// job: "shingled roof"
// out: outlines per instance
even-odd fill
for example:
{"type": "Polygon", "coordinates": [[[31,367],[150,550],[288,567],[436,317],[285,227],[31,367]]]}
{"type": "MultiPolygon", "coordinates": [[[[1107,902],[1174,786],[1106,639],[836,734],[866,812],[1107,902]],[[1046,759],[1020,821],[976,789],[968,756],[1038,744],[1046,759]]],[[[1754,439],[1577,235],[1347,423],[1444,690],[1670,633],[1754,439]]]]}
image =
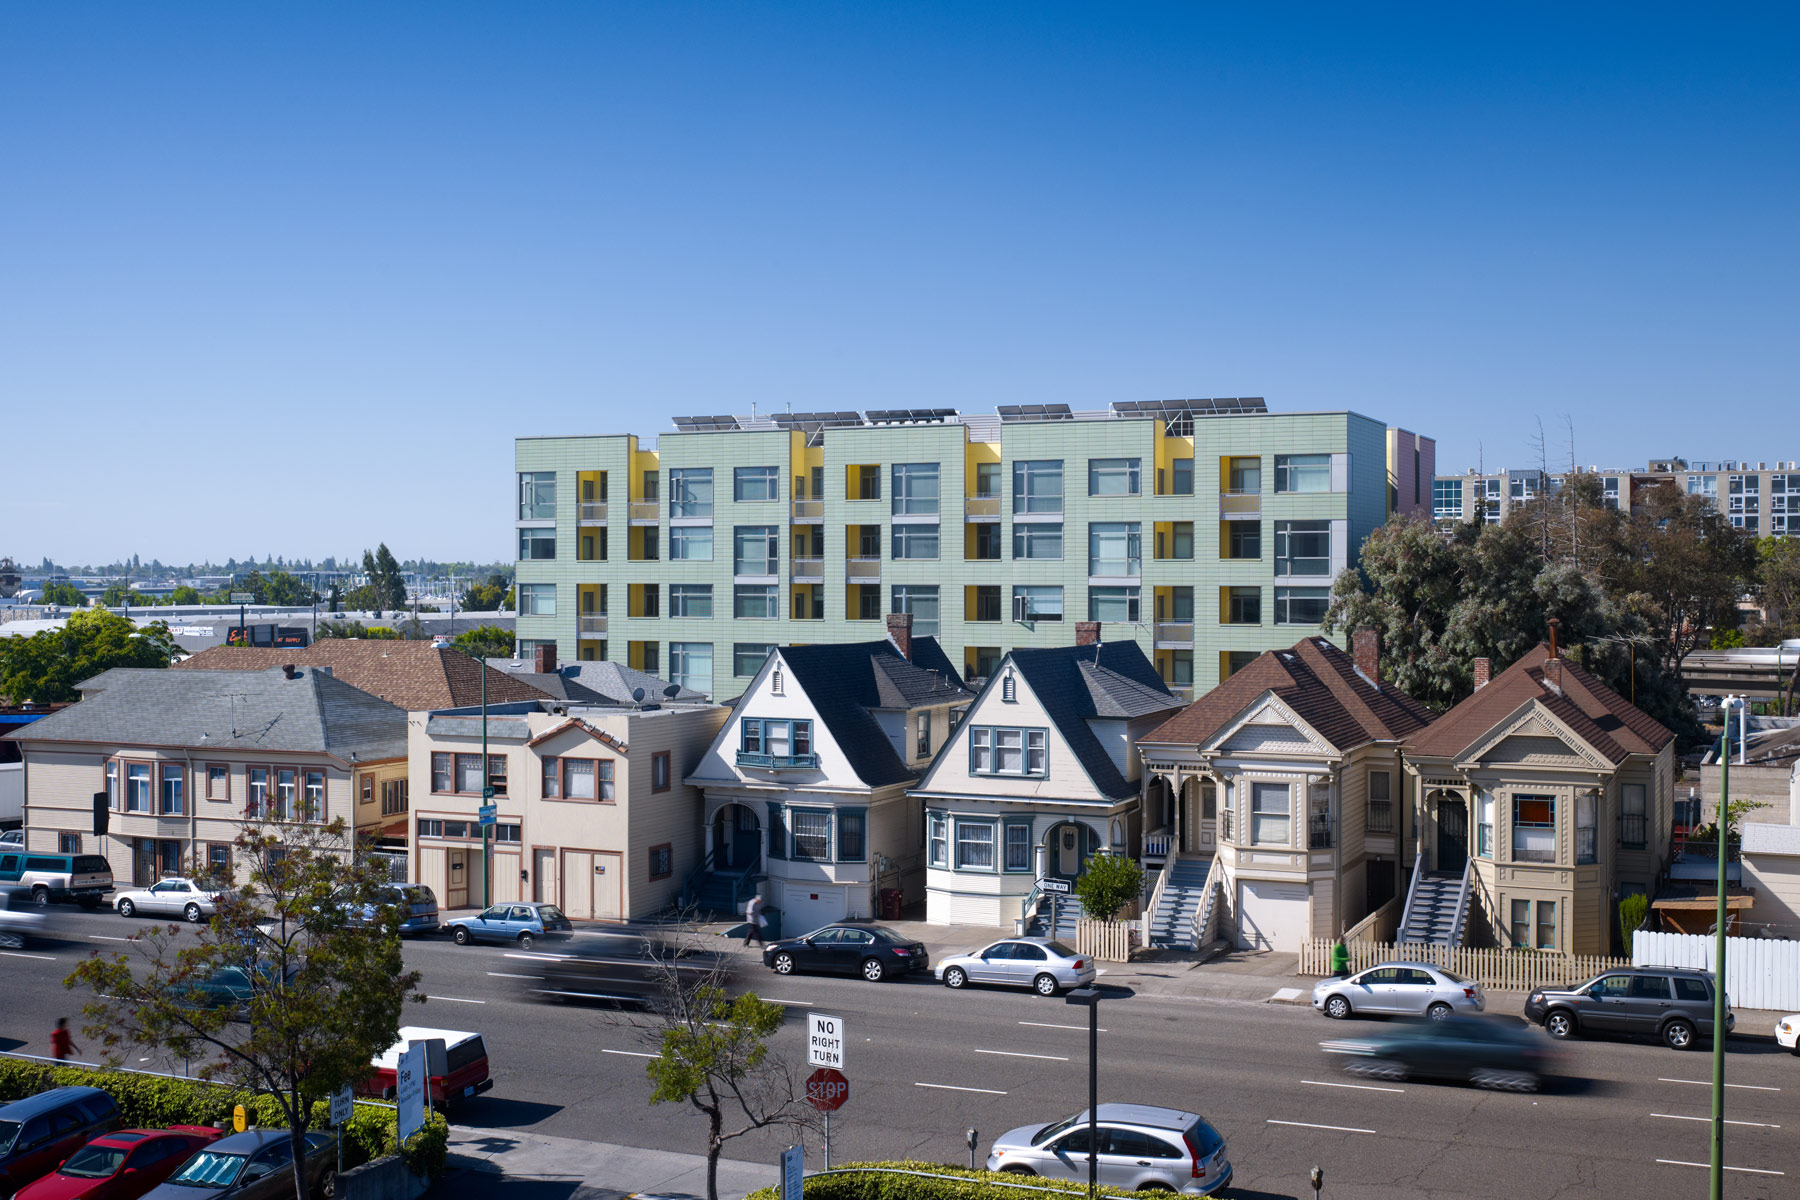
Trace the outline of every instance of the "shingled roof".
{"type": "MultiPolygon", "coordinates": [[[[634,704],[634,690],[642,688],[648,703],[660,703],[666,700],[665,692],[671,681],[615,661],[582,661],[562,663],[553,675],[538,674],[530,660],[490,660],[490,665],[532,685],[559,699],[589,703],[634,704]]],[[[682,687],[673,699],[682,702],[705,702],[707,693],[682,687]]]]}
{"type": "Polygon", "coordinates": [[[487,671],[487,697],[489,704],[553,698],[542,690],[514,676],[484,665],[458,650],[433,646],[430,642],[383,639],[322,639],[305,648],[213,647],[175,665],[176,669],[206,671],[261,671],[287,664],[329,667],[335,677],[413,713],[481,703],[481,671],[487,671]]]}
{"type": "MultiPolygon", "coordinates": [[[[1138,794],[1138,784],[1125,778],[1088,723],[1090,719],[1124,719],[1177,709],[1181,702],[1168,689],[1135,640],[1051,648],[1012,650],[1007,659],[1023,678],[1097,789],[1109,799],[1124,799],[1138,794]]],[[[1004,664],[987,685],[991,688],[1004,676],[1004,664]]]]}
{"type": "Polygon", "coordinates": [[[1407,741],[1408,755],[1453,760],[1461,758],[1510,716],[1535,699],[1616,766],[1631,754],[1655,755],[1675,737],[1672,732],[1570,660],[1561,659],[1561,694],[1546,681],[1544,665],[1550,656],[1549,647],[1541,643],[1500,674],[1407,741]]]}
{"type": "Polygon", "coordinates": [[[1289,650],[1267,651],[1144,738],[1140,744],[1199,746],[1211,741],[1262,695],[1270,692],[1340,752],[1375,741],[1398,741],[1427,726],[1433,716],[1424,705],[1391,685],[1376,686],[1357,672],[1353,657],[1324,638],[1304,638],[1289,650]]]}
{"type": "Polygon", "coordinates": [[[933,637],[912,638],[913,661],[906,660],[890,640],[780,647],[780,654],[796,684],[803,690],[859,778],[872,788],[915,780],[920,772],[906,764],[870,710],[907,709],[974,700],[933,637]]]}

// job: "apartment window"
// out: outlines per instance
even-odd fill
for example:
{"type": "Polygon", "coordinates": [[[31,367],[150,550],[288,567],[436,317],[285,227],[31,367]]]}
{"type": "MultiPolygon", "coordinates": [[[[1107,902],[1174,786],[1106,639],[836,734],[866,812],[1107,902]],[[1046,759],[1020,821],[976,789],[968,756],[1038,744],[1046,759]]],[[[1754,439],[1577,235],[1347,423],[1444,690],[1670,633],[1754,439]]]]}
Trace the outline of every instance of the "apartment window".
{"type": "MultiPolygon", "coordinates": [[[[230,775],[229,766],[225,764],[206,764],[206,796],[208,800],[228,801],[230,797],[230,775]]],[[[108,795],[110,808],[110,798],[115,790],[115,783],[111,777],[112,769],[109,763],[108,795]]]]}
{"type": "Polygon", "coordinates": [[[971,615],[970,619],[979,622],[999,622],[1002,618],[1001,589],[999,585],[979,585],[973,588],[971,615]]]}
{"type": "Polygon", "coordinates": [[[384,817],[405,813],[409,808],[409,782],[405,779],[383,781],[381,787],[381,813],[384,817]]]}
{"type": "Polygon", "coordinates": [[[741,502],[774,501],[779,499],[778,470],[777,466],[750,466],[734,468],[734,500],[741,502]]]}
{"type": "Polygon", "coordinates": [[[1512,800],[1513,810],[1513,860],[1521,862],[1556,862],[1555,802],[1553,797],[1515,795],[1512,800]]]}
{"type": "Polygon", "coordinates": [[[754,677],[775,647],[775,643],[735,643],[733,649],[733,677],[754,677]]]}
{"type": "Polygon", "coordinates": [[[1532,947],[1531,934],[1531,901],[1513,898],[1510,902],[1510,935],[1514,946],[1520,948],[1528,948],[1532,947]]]}
{"type": "Polygon", "coordinates": [[[1001,484],[1001,463],[980,463],[976,465],[974,496],[983,498],[998,497],[1001,484]]]}
{"type": "Polygon", "coordinates": [[[811,721],[761,718],[746,718],[742,723],[740,731],[740,745],[742,753],[754,755],[764,754],[779,760],[802,760],[811,755],[811,721]]]}
{"type": "Polygon", "coordinates": [[[854,615],[849,619],[864,620],[879,620],[881,616],[880,599],[880,589],[878,585],[851,585],[849,591],[855,603],[847,604],[847,610],[854,609],[854,615]]]}
{"type": "Polygon", "coordinates": [[[1331,562],[1331,530],[1329,520],[1303,521],[1279,521],[1275,521],[1275,575],[1280,576],[1329,576],[1331,562]]]}
{"type": "Polygon", "coordinates": [[[1290,844],[1290,839],[1291,807],[1290,786],[1285,784],[1254,783],[1252,787],[1252,839],[1255,844],[1290,844]]]}
{"type": "Polygon", "coordinates": [[[849,498],[863,500],[878,500],[881,496],[881,474],[879,465],[871,464],[860,464],[849,467],[852,488],[849,498]]]}
{"type": "Polygon", "coordinates": [[[1440,479],[1433,482],[1433,517],[1437,520],[1457,520],[1461,518],[1463,510],[1463,481],[1459,479],[1440,479]]]}
{"type": "Polygon", "coordinates": [[[1254,650],[1233,650],[1221,652],[1221,666],[1222,680],[1249,666],[1259,656],[1259,652],[1254,650]]]}
{"type": "Polygon", "coordinates": [[[667,751],[654,752],[651,761],[651,792],[655,793],[669,791],[671,787],[671,753],[667,751]]]}
{"type": "Polygon", "coordinates": [[[251,767],[247,769],[247,813],[253,817],[265,816],[268,812],[269,773],[267,768],[251,767]]]}
{"type": "Polygon", "coordinates": [[[303,775],[303,788],[302,797],[304,806],[302,819],[310,821],[323,821],[325,813],[325,777],[323,772],[309,771],[303,775]]]}
{"type": "Polygon", "coordinates": [[[1308,588],[1276,587],[1275,592],[1275,619],[1277,625],[1295,625],[1316,626],[1322,624],[1329,608],[1330,588],[1308,588]]]}
{"type": "Polygon", "coordinates": [[[1225,623],[1255,625],[1261,623],[1261,592],[1259,587],[1239,587],[1226,587],[1225,623]]]}
{"type": "Polygon", "coordinates": [[[734,529],[734,574],[741,575],[764,576],[777,574],[779,557],[778,526],[739,526],[734,529]]]}
{"type": "Polygon", "coordinates": [[[1171,460],[1170,473],[1170,487],[1169,494],[1178,495],[1192,495],[1194,491],[1194,458],[1176,458],[1171,460]]]}
{"type": "Polygon", "coordinates": [[[1234,457],[1227,460],[1225,476],[1226,491],[1231,494],[1252,494],[1261,493],[1260,479],[1261,461],[1260,457],[1234,457]]]}
{"type": "Polygon", "coordinates": [[[939,513],[939,465],[935,463],[901,463],[892,465],[893,492],[892,501],[892,515],[935,515],[939,513]]]}
{"type": "Polygon", "coordinates": [[[1494,834],[1494,799],[1491,794],[1477,793],[1476,798],[1478,840],[1477,845],[1477,852],[1480,857],[1493,858],[1494,834]]]}
{"type": "Polygon", "coordinates": [[[1022,523],[1013,525],[1013,558],[1025,560],[1061,560],[1063,556],[1063,525],[1059,523],[1051,524],[1022,523]]]}
{"type": "MultiPolygon", "coordinates": [[[[560,799],[562,794],[561,782],[562,774],[560,758],[551,756],[543,759],[541,764],[542,776],[542,796],[547,799],[560,799]]],[[[435,772],[435,760],[438,756],[434,754],[434,774],[435,772]]],[[[434,783],[434,791],[439,790],[434,783]]]]}
{"type": "Polygon", "coordinates": [[[1016,461],[1013,465],[1013,513],[1020,514],[1061,513],[1063,509],[1063,464],[1061,460],[1039,460],[1035,461],[1016,461]]]}
{"type": "Polygon", "coordinates": [[[562,788],[564,798],[572,800],[594,800],[598,798],[596,787],[597,779],[597,761],[588,759],[560,759],[563,771],[562,788]]]}
{"type": "Polygon", "coordinates": [[[125,812],[149,813],[152,811],[151,794],[151,767],[147,764],[127,764],[126,777],[125,812]]]}
{"type": "Polygon", "coordinates": [[[1577,794],[1575,804],[1576,820],[1575,825],[1576,849],[1576,860],[1578,864],[1593,863],[1597,861],[1597,795],[1590,793],[1577,794]]]}
{"type": "Polygon", "coordinates": [[[365,774],[359,777],[359,801],[364,804],[372,803],[374,799],[374,776],[365,774]]]}
{"type": "Polygon", "coordinates": [[[1023,872],[1032,870],[1033,866],[1032,861],[1031,826],[1027,824],[1008,822],[1005,827],[1005,870],[1009,872],[1023,872]]]}
{"type": "Polygon", "coordinates": [[[948,863],[947,849],[948,845],[947,817],[942,814],[933,813],[928,815],[928,853],[930,865],[937,867],[947,867],[948,863]]]}
{"type": "Polygon", "coordinates": [[[1026,622],[1047,621],[1061,622],[1065,615],[1062,586],[1014,585],[1012,594],[1015,619],[1026,622]]]}
{"type": "Polygon", "coordinates": [[[665,843],[648,848],[648,878],[653,881],[664,879],[672,876],[672,843],[665,843]]]}
{"type": "Polygon", "coordinates": [[[1094,497],[1139,495],[1141,490],[1140,468],[1141,460],[1137,458],[1109,458],[1105,459],[1089,459],[1089,495],[1094,497]]]}
{"type": "Polygon", "coordinates": [[[733,607],[734,618],[741,619],[774,620],[779,616],[779,585],[734,584],[733,607]]]}
{"type": "Polygon", "coordinates": [[[1331,491],[1331,454],[1291,454],[1275,456],[1275,492],[1280,493],[1325,493],[1331,491]]]}
{"type": "Polygon", "coordinates": [[[452,780],[452,755],[444,752],[433,752],[430,757],[431,775],[431,789],[434,794],[448,794],[454,791],[452,780]]]}
{"type": "Polygon", "coordinates": [[[1134,623],[1140,620],[1141,612],[1140,589],[1135,587],[1090,587],[1088,591],[1089,605],[1088,620],[1106,623],[1134,623]]]}
{"type": "Polygon", "coordinates": [[[81,854],[81,835],[77,833],[58,833],[58,852],[62,854],[81,854]]]}
{"type": "Polygon", "coordinates": [[[524,528],[519,530],[519,560],[524,561],[554,560],[556,541],[554,528],[524,528]]]}
{"type": "Polygon", "coordinates": [[[675,561],[712,561],[714,556],[714,539],[712,526],[671,526],[669,532],[670,560],[675,561]]]}
{"type": "Polygon", "coordinates": [[[298,772],[292,769],[278,769],[275,773],[275,811],[274,815],[277,820],[288,821],[295,819],[298,799],[298,772]]]}
{"type": "Polygon", "coordinates": [[[1717,475],[1689,475],[1687,479],[1687,490],[1690,494],[1717,498],[1717,475]]]}
{"type": "Polygon", "coordinates": [[[1194,556],[1194,525],[1190,522],[1173,522],[1157,531],[1156,538],[1157,557],[1161,559],[1178,560],[1191,560],[1194,556]]]}
{"type": "Polygon", "coordinates": [[[682,617],[710,619],[713,615],[712,584],[670,584],[670,616],[678,618],[682,617]]]}
{"type": "Polygon", "coordinates": [[[920,758],[929,757],[931,753],[932,737],[932,719],[930,711],[922,711],[917,715],[916,730],[915,757],[920,758]]]}
{"type": "Polygon", "coordinates": [[[1232,521],[1224,523],[1227,527],[1224,543],[1227,551],[1226,557],[1230,559],[1257,560],[1261,558],[1261,524],[1257,521],[1232,521]]]}
{"type": "Polygon", "coordinates": [[[185,793],[183,769],[180,764],[161,764],[160,768],[159,815],[185,815],[185,793]]]}
{"type": "Polygon", "coordinates": [[[1620,848],[1640,850],[1647,846],[1647,792],[1644,784],[1623,784],[1621,790],[1620,848]]]}
{"type": "Polygon", "coordinates": [[[1133,577],[1141,575],[1141,539],[1139,523],[1134,522],[1098,522],[1089,524],[1089,576],[1133,577]]]}
{"type": "Polygon", "coordinates": [[[519,476],[519,495],[520,501],[519,520],[550,520],[556,517],[555,484],[555,472],[521,472],[519,476]]]}
{"type": "Polygon", "coordinates": [[[958,819],[956,823],[957,845],[957,869],[990,871],[994,869],[994,855],[995,825],[990,822],[958,819]]]}
{"type": "Polygon", "coordinates": [[[830,850],[831,814],[829,810],[821,810],[794,808],[789,811],[792,834],[792,860],[802,862],[824,862],[830,860],[830,850]]]}
{"type": "Polygon", "coordinates": [[[1003,537],[1002,528],[998,523],[974,525],[974,559],[979,560],[998,560],[1002,558],[1003,537]]]}
{"type": "Polygon", "coordinates": [[[1537,906],[1537,948],[1541,950],[1555,950],[1557,946],[1556,902],[1552,901],[1538,901],[1537,906]]]}
{"type": "Polygon", "coordinates": [[[579,534],[578,551],[578,561],[604,561],[607,557],[607,529],[602,528],[590,533],[579,534]]]}
{"type": "Polygon", "coordinates": [[[866,815],[864,811],[855,809],[839,809],[837,813],[837,862],[863,862],[866,857],[866,815]]]}
{"type": "Polygon", "coordinates": [[[711,643],[686,642],[672,642],[670,646],[670,682],[688,690],[710,694],[712,687],[713,647],[711,643]]]}
{"type": "Polygon", "coordinates": [[[674,468],[669,471],[669,515],[673,518],[709,518],[713,517],[713,473],[711,468],[674,468]]]}
{"type": "Polygon", "coordinates": [[[207,847],[207,864],[211,873],[221,878],[230,878],[232,874],[231,857],[231,848],[229,844],[209,843],[207,847]]]}
{"type": "Polygon", "coordinates": [[[939,556],[939,525],[896,524],[892,528],[892,559],[897,560],[936,560],[939,556]]]}
{"type": "Polygon", "coordinates": [[[105,763],[104,774],[104,787],[107,799],[107,806],[111,811],[120,809],[119,764],[115,761],[109,761],[105,763]]]}
{"type": "Polygon", "coordinates": [[[892,590],[892,613],[910,613],[913,617],[913,633],[917,636],[936,636],[939,631],[939,586],[895,585],[892,590]]]}
{"type": "Polygon", "coordinates": [[[1391,796],[1392,774],[1387,771],[1371,771],[1368,776],[1368,801],[1367,828],[1370,833],[1393,833],[1393,814],[1391,796]]]}
{"type": "Polygon", "coordinates": [[[973,727],[970,732],[970,770],[972,774],[989,775],[1004,775],[1041,778],[1047,774],[1047,735],[1046,730],[991,727],[973,727]]]}
{"type": "Polygon", "coordinates": [[[507,758],[503,755],[488,755],[486,784],[494,796],[507,796],[507,758]]]}
{"type": "Polygon", "coordinates": [[[457,754],[455,758],[456,776],[456,793],[466,795],[481,795],[483,780],[481,758],[479,754],[457,754]]]}
{"type": "Polygon", "coordinates": [[[556,616],[556,585],[552,583],[517,584],[518,615],[535,616],[556,616]]]}

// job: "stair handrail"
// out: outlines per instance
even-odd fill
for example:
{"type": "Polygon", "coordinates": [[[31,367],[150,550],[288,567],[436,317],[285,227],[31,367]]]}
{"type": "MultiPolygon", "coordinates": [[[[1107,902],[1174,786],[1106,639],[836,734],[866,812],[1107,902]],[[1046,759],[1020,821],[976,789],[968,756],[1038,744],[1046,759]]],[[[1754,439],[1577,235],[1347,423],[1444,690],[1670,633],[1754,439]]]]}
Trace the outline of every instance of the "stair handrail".
{"type": "Polygon", "coordinates": [[[1015,936],[1024,936],[1042,901],[1044,893],[1040,883],[1034,881],[1033,887],[1021,903],[1020,915],[1016,919],[1015,936]]]}
{"type": "Polygon", "coordinates": [[[703,857],[701,861],[687,877],[678,893],[677,902],[680,907],[685,909],[696,903],[698,898],[696,888],[698,881],[714,868],[716,851],[709,851],[703,857]]]}
{"type": "Polygon", "coordinates": [[[1190,927],[1191,948],[1197,951],[1217,938],[1217,924],[1216,901],[1220,883],[1220,856],[1215,855],[1210,861],[1202,890],[1201,903],[1196,906],[1190,927]]]}
{"type": "Polygon", "coordinates": [[[1174,865],[1179,859],[1179,854],[1171,853],[1164,856],[1164,861],[1157,873],[1156,881],[1145,909],[1140,918],[1141,936],[1141,945],[1150,946],[1151,929],[1174,865]]]}
{"type": "Polygon", "coordinates": [[[1461,945],[1472,876],[1473,859],[1469,857],[1466,861],[1458,896],[1448,947],[1452,949],[1461,945]]]}
{"type": "Polygon", "coordinates": [[[1424,851],[1422,846],[1416,857],[1399,928],[1399,937],[1404,940],[1415,910],[1417,890],[1423,875],[1423,867],[1424,851]]]}

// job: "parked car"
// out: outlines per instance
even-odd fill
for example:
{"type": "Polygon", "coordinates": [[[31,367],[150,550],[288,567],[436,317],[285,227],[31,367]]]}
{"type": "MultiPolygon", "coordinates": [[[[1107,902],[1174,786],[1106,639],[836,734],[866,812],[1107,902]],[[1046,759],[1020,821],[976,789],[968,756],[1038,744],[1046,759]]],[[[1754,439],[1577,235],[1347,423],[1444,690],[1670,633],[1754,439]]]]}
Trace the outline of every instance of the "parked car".
{"type": "Polygon", "coordinates": [[[539,940],[562,940],[572,936],[572,924],[555,904],[540,902],[515,902],[491,906],[475,917],[458,919],[447,927],[458,945],[466,945],[472,942],[515,943],[528,950],[539,940]]]}
{"type": "Polygon", "coordinates": [[[1536,1091],[1553,1063],[1552,1051],[1538,1034],[1488,1018],[1454,1015],[1441,1020],[1405,1021],[1365,1036],[1321,1042],[1323,1051],[1344,1056],[1343,1069],[1351,1075],[1390,1080],[1425,1078],[1469,1082],[1479,1086],[1505,1090],[1536,1091]]]}
{"type": "Polygon", "coordinates": [[[1800,1056],[1800,1015],[1787,1015],[1777,1022],[1775,1029],[1776,1043],[1800,1056]]]}
{"type": "Polygon", "coordinates": [[[401,936],[420,936],[437,932],[440,926],[439,902],[430,886],[420,884],[396,884],[387,887],[393,903],[400,907],[400,922],[399,931],[401,936]]]}
{"type": "Polygon", "coordinates": [[[1030,988],[1043,996],[1052,996],[1062,989],[1092,984],[1097,976],[1092,956],[1081,956],[1059,941],[1043,938],[1013,938],[999,941],[971,954],[950,956],[938,962],[934,973],[948,988],[957,989],[969,983],[987,983],[1030,988]]]}
{"type": "Polygon", "coordinates": [[[454,1105],[492,1088],[488,1058],[483,1037],[475,1033],[416,1027],[401,1027],[396,1043],[373,1060],[371,1073],[358,1088],[364,1094],[386,1100],[394,1099],[399,1058],[415,1043],[426,1044],[426,1071],[430,1101],[436,1106],[454,1105]]]}
{"type": "Polygon", "coordinates": [[[1311,1005],[1333,1019],[1345,1019],[1354,1014],[1423,1015],[1438,1021],[1457,1013],[1480,1013],[1486,1002],[1481,985],[1440,967],[1416,961],[1383,964],[1342,979],[1323,979],[1314,986],[1311,1005]]]}
{"type": "Polygon", "coordinates": [[[120,1130],[94,1139],[71,1155],[57,1170],[16,1193],[14,1200],[136,1200],[167,1179],[194,1153],[222,1136],[222,1131],[210,1127],[181,1125],[165,1129],[120,1130]]]}
{"type": "Polygon", "coordinates": [[[214,915],[219,894],[217,889],[208,887],[190,878],[173,877],[163,879],[145,889],[135,889],[121,892],[114,901],[114,907],[121,916],[130,918],[140,913],[151,915],[179,915],[191,923],[198,923],[214,915]]]}
{"type": "MultiPolygon", "coordinates": [[[[1097,1172],[1099,1184],[1133,1191],[1167,1190],[1190,1194],[1210,1194],[1226,1186],[1233,1175],[1222,1136],[1197,1114],[1172,1108],[1117,1103],[1099,1105],[1094,1113],[1098,1137],[1097,1172]]],[[[1088,1179],[1089,1125],[1086,1109],[1050,1125],[1031,1125],[1009,1131],[994,1141],[986,1165],[990,1171],[1084,1182],[1088,1179]]]]}
{"type": "MultiPolygon", "coordinates": [[[[1571,989],[1538,988],[1528,995],[1523,1014],[1558,1040],[1593,1033],[1615,1033],[1657,1037],[1672,1049],[1684,1050],[1713,1034],[1714,978],[1710,972],[1684,968],[1636,967],[1604,974],[1571,989]]],[[[1726,1033],[1735,1026],[1735,1018],[1726,995],[1726,1033]]]]}
{"type": "Polygon", "coordinates": [[[20,829],[0,830],[0,850],[10,848],[23,850],[25,843],[24,831],[20,829]]]}
{"type": "Polygon", "coordinates": [[[889,976],[930,969],[925,945],[884,926],[830,925],[800,937],[773,942],[763,949],[764,964],[782,976],[798,971],[814,971],[856,974],[871,982],[879,982],[889,976]]]}
{"type": "Polygon", "coordinates": [[[0,885],[0,949],[22,949],[28,938],[42,935],[46,926],[46,920],[29,888],[16,885],[0,885]]]}
{"type": "MultiPolygon", "coordinates": [[[[283,1129],[255,1129],[224,1136],[190,1156],[167,1180],[145,1195],[147,1200],[294,1200],[293,1157],[289,1130],[283,1129]]],[[[317,1130],[306,1134],[305,1171],[310,1199],[323,1200],[335,1193],[337,1148],[335,1135],[317,1130]]]]}
{"type": "Polygon", "coordinates": [[[58,1087],[0,1107],[0,1195],[8,1195],[52,1171],[88,1140],[115,1130],[119,1124],[119,1107],[109,1094],[95,1087],[58,1087]]]}
{"type": "Polygon", "coordinates": [[[35,902],[41,907],[53,901],[73,901],[87,908],[98,907],[113,890],[114,882],[109,862],[102,856],[96,855],[25,852],[21,849],[0,848],[0,884],[19,884],[30,889],[35,902]]]}

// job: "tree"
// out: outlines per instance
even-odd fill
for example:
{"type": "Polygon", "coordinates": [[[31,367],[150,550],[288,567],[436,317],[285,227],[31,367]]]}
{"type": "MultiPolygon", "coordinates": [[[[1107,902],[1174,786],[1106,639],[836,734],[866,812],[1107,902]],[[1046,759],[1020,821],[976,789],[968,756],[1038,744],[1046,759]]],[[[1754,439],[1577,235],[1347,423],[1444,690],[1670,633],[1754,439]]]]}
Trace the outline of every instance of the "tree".
{"type": "Polygon", "coordinates": [[[1134,859],[1118,854],[1100,853],[1087,858],[1084,871],[1074,884],[1074,894],[1080,899],[1087,914],[1100,920],[1111,920],[1123,906],[1142,895],[1143,869],[1134,859]]]}
{"type": "Polygon", "coordinates": [[[507,610],[512,607],[511,582],[504,574],[492,573],[484,583],[472,583],[459,599],[460,606],[467,611],[496,611],[507,610]]]}
{"type": "Polygon", "coordinates": [[[131,620],[99,607],[72,613],[61,630],[49,630],[27,637],[0,638],[0,693],[18,702],[28,699],[46,703],[77,699],[76,684],[114,667],[166,668],[176,648],[167,624],[160,621],[141,629],[131,620]]]}
{"type": "Polygon", "coordinates": [[[1757,544],[1757,560],[1754,589],[1757,602],[1765,609],[1766,623],[1756,644],[1773,644],[1782,638],[1800,634],[1800,536],[1762,538],[1757,544]]]}
{"type": "Polygon", "coordinates": [[[311,605],[317,598],[316,593],[299,578],[285,570],[277,569],[270,572],[263,580],[262,594],[259,602],[273,605],[292,606],[311,605]]]}
{"type": "Polygon", "coordinates": [[[478,658],[494,657],[511,658],[514,652],[514,632],[501,626],[485,625],[458,634],[454,640],[454,645],[468,655],[478,658]]]}
{"type": "Polygon", "coordinates": [[[170,605],[196,605],[200,603],[200,593],[194,587],[187,585],[181,585],[174,588],[170,594],[170,605]]]}
{"type": "Polygon", "coordinates": [[[357,855],[347,824],[340,817],[329,824],[291,823],[253,825],[236,841],[236,855],[248,867],[239,886],[221,893],[215,917],[194,939],[184,938],[176,925],[140,929],[123,952],[89,957],[64,983],[91,989],[85,1031],[114,1066],[135,1050],[161,1051],[184,1060],[199,1060],[198,1075],[273,1096],[289,1121],[297,1195],[307,1195],[304,1142],[315,1102],[368,1076],[372,1059],[395,1043],[405,1002],[418,1000],[419,973],[405,970],[399,942],[399,909],[386,901],[387,870],[377,860],[357,855]],[[243,970],[249,995],[236,1005],[210,1007],[200,986],[225,969],[243,970]]]}
{"type": "Polygon", "coordinates": [[[88,606],[88,600],[85,594],[71,584],[65,581],[48,583],[41,591],[41,604],[81,608],[88,606]]]}
{"type": "Polygon", "coordinates": [[[407,590],[401,566],[385,544],[381,543],[375,552],[364,551],[363,569],[368,578],[368,587],[372,588],[377,601],[370,609],[396,609],[404,607],[407,601],[407,590]]]}

